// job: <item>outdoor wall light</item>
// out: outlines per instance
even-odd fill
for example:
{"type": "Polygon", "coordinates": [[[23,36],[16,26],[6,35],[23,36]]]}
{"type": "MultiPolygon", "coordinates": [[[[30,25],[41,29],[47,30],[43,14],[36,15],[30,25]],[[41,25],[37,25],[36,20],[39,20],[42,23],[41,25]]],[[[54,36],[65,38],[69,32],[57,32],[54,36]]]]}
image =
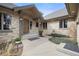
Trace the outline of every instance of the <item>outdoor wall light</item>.
{"type": "Polygon", "coordinates": [[[23,18],[21,17],[18,19],[23,20],[23,18]]]}
{"type": "Polygon", "coordinates": [[[77,24],[79,24],[79,17],[77,20],[77,24]]]}

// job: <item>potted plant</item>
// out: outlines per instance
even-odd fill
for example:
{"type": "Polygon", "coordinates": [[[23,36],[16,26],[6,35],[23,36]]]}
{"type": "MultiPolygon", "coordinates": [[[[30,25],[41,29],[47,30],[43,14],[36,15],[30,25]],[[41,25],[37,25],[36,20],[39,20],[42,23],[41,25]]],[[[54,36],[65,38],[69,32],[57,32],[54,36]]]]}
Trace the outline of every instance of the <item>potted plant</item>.
{"type": "Polygon", "coordinates": [[[43,30],[39,30],[39,36],[42,37],[43,35],[43,30]]]}
{"type": "Polygon", "coordinates": [[[15,39],[15,43],[19,44],[22,43],[21,40],[21,38],[19,37],[15,39]]]}

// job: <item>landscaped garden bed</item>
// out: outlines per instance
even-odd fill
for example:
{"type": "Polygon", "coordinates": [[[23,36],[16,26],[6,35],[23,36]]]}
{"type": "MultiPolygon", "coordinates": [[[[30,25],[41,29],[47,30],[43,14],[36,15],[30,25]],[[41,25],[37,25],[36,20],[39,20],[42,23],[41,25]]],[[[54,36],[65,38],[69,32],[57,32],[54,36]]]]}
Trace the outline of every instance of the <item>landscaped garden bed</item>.
{"type": "Polygon", "coordinates": [[[53,37],[49,39],[50,41],[57,44],[64,43],[74,43],[74,41],[70,39],[73,39],[68,36],[59,34],[50,34],[52,35],[48,35],[53,37]]]}
{"type": "Polygon", "coordinates": [[[10,50],[10,55],[13,56],[18,56],[22,54],[23,48],[23,44],[21,43],[19,44],[14,44],[13,48],[10,50]]]}
{"type": "Polygon", "coordinates": [[[10,55],[13,56],[18,56],[22,54],[23,49],[23,45],[21,41],[21,38],[16,38],[12,43],[13,45],[12,49],[10,51],[10,55]]]}
{"type": "Polygon", "coordinates": [[[22,54],[23,49],[23,45],[21,41],[21,38],[16,38],[16,39],[12,41],[6,42],[3,43],[3,41],[0,45],[0,55],[5,56],[18,56],[22,54]]]}

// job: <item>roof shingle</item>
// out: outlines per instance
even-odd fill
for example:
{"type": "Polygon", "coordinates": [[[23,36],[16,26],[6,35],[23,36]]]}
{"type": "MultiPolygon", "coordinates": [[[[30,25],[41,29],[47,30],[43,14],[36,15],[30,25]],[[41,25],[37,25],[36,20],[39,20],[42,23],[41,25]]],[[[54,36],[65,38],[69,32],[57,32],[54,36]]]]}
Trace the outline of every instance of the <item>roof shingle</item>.
{"type": "Polygon", "coordinates": [[[6,7],[12,9],[15,7],[16,7],[16,5],[12,3],[0,3],[0,6],[6,7]]]}
{"type": "Polygon", "coordinates": [[[66,9],[67,8],[62,8],[64,9],[61,9],[52,13],[51,13],[44,17],[45,21],[46,20],[53,18],[64,16],[69,14],[68,13],[66,9]]]}

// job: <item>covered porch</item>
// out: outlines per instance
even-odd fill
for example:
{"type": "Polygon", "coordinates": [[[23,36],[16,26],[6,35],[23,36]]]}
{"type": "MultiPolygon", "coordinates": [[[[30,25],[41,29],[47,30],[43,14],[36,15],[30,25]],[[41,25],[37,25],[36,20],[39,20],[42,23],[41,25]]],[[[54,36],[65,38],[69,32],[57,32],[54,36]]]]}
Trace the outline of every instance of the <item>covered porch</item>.
{"type": "Polygon", "coordinates": [[[42,14],[43,13],[40,13],[36,7],[34,6],[36,5],[27,5],[29,6],[24,6],[15,8],[15,11],[19,11],[18,12],[20,15],[20,19],[21,17],[20,22],[20,33],[23,34],[29,33],[33,34],[37,34],[38,35],[39,28],[40,30],[42,27],[42,23],[41,23],[43,19],[42,14]]]}

